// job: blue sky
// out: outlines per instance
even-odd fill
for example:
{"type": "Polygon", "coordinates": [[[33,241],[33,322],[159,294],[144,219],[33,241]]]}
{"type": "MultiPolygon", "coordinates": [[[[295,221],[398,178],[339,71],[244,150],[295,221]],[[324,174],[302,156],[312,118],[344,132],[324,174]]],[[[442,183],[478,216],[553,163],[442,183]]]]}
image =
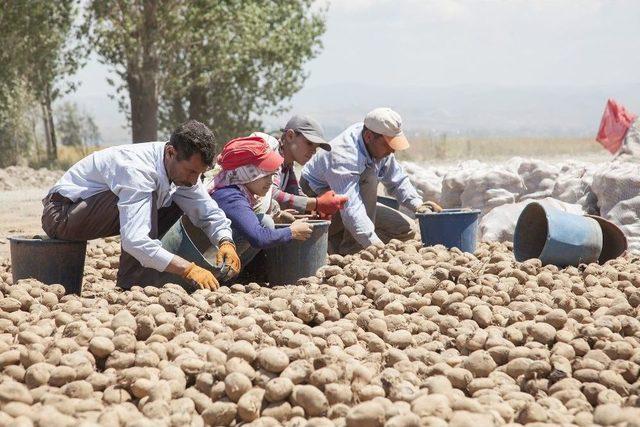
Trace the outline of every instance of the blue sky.
{"type": "MultiPolygon", "coordinates": [[[[328,7],[327,30],[323,37],[324,48],[319,56],[306,66],[310,76],[305,87],[290,103],[293,112],[302,107],[322,111],[332,108],[328,105],[313,105],[313,94],[322,88],[350,84],[386,88],[415,86],[426,87],[446,87],[459,85],[520,87],[539,86],[598,86],[640,84],[640,1],[626,0],[318,0],[317,7],[328,7]]],[[[106,84],[107,69],[94,59],[75,77],[82,83],[78,91],[70,97],[94,114],[106,140],[112,144],[127,137],[122,128],[123,117],[117,113],[115,103],[106,96],[114,90],[106,84]]],[[[630,95],[625,101],[640,112],[640,99],[630,95]]],[[[381,105],[389,103],[381,99],[381,105]]]]}

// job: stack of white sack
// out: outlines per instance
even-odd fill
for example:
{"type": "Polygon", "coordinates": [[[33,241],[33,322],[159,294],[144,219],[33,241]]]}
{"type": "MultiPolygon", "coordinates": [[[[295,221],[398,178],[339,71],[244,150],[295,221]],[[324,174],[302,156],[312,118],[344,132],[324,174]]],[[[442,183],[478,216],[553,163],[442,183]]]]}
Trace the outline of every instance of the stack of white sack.
{"type": "Polygon", "coordinates": [[[530,203],[535,202],[542,204],[543,206],[557,209],[574,214],[581,215],[585,213],[580,205],[566,203],[549,197],[539,200],[527,200],[516,203],[508,204],[494,208],[482,218],[479,228],[479,239],[482,241],[512,241],[517,221],[524,208],[530,203]]]}
{"type": "Polygon", "coordinates": [[[560,173],[560,168],[543,161],[534,159],[526,159],[521,162],[517,171],[523,181],[525,188],[521,200],[532,199],[542,199],[551,196],[558,177],[560,173]]]}
{"type": "Polygon", "coordinates": [[[498,206],[515,202],[524,191],[524,184],[522,179],[516,172],[500,167],[493,167],[488,169],[475,171],[468,175],[465,181],[463,190],[460,196],[461,207],[476,209],[480,210],[482,215],[486,214],[492,209],[498,206]]]}
{"type": "Polygon", "coordinates": [[[577,162],[571,162],[564,165],[563,166],[553,188],[551,195],[554,198],[570,204],[578,204],[582,206],[585,212],[592,214],[598,214],[597,197],[591,188],[594,173],[600,166],[596,164],[583,163],[577,162]]]}
{"type": "Polygon", "coordinates": [[[457,208],[461,207],[461,196],[464,190],[468,177],[476,171],[486,168],[486,165],[476,160],[471,160],[469,161],[461,162],[454,168],[448,171],[444,176],[442,182],[442,192],[440,200],[442,207],[447,209],[452,208],[457,208]]]}
{"type": "Polygon", "coordinates": [[[630,251],[640,252],[640,164],[636,158],[636,161],[615,161],[604,165],[595,172],[591,188],[597,197],[600,215],[619,226],[627,237],[630,251]]]}
{"type": "Polygon", "coordinates": [[[434,168],[427,168],[419,166],[412,162],[404,162],[403,166],[411,181],[423,200],[438,201],[441,199],[442,187],[442,183],[444,171],[434,168]]]}

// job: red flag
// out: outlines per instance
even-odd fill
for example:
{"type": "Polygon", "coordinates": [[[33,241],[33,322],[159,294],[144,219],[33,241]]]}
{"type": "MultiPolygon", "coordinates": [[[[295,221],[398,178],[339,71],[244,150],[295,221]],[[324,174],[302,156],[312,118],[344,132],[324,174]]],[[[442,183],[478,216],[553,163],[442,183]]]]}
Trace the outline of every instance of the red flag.
{"type": "Polygon", "coordinates": [[[627,111],[623,106],[619,104],[613,99],[608,99],[601,121],[598,133],[596,140],[602,144],[608,151],[614,154],[621,148],[623,140],[629,128],[638,116],[627,111]]]}

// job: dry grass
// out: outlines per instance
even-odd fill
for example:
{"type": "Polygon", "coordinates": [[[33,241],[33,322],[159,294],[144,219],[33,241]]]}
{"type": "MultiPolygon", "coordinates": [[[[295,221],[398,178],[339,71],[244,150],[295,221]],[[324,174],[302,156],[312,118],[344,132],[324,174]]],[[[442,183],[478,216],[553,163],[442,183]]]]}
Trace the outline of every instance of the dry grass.
{"type": "Polygon", "coordinates": [[[106,147],[99,146],[85,147],[87,148],[71,147],[59,145],[58,148],[58,159],[52,164],[46,160],[44,152],[41,155],[41,159],[33,158],[29,161],[29,165],[34,168],[45,167],[51,169],[60,169],[65,170],[67,169],[80,160],[93,152],[106,147]]]}
{"type": "Polygon", "coordinates": [[[594,139],[546,138],[434,138],[436,139],[412,140],[412,147],[405,152],[399,154],[401,160],[424,161],[436,159],[441,160],[463,160],[467,159],[496,160],[515,156],[544,158],[548,157],[565,156],[606,155],[606,151],[594,139]]]}
{"type": "Polygon", "coordinates": [[[82,149],[75,147],[60,146],[58,149],[58,161],[62,164],[67,164],[70,166],[95,151],[97,151],[106,147],[99,146],[95,146],[89,147],[82,149]]]}

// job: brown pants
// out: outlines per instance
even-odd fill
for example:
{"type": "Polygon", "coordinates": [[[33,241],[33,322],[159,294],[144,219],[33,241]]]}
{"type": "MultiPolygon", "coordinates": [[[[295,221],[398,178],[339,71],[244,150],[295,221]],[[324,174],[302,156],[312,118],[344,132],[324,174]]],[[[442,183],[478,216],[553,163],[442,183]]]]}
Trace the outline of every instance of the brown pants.
{"type": "MultiPolygon", "coordinates": [[[[120,234],[120,227],[118,203],[118,197],[110,191],[106,191],[97,194],[85,200],[74,202],[56,193],[47,196],[43,201],[44,208],[42,218],[42,228],[49,237],[65,240],[84,241],[113,236],[120,234]]],[[[161,274],[156,270],[144,267],[132,256],[123,250],[120,256],[120,263],[117,278],[117,286],[127,289],[134,285],[161,285],[161,274]]],[[[151,219],[151,231],[148,236],[154,240],[160,237],[183,215],[181,209],[174,203],[167,208],[156,209],[157,198],[154,192],[151,219]]]]}
{"type": "MultiPolygon", "coordinates": [[[[399,211],[377,202],[378,179],[374,168],[370,167],[365,170],[360,177],[359,184],[359,193],[364,203],[367,215],[374,224],[376,235],[386,244],[392,239],[404,241],[415,238],[416,232],[415,221],[399,211]]],[[[355,253],[363,249],[351,234],[344,226],[339,212],[332,216],[328,239],[328,251],[330,255],[335,253],[343,255],[355,253]]],[[[305,179],[301,177],[300,186],[304,193],[311,197],[317,196],[305,179]]]]}

